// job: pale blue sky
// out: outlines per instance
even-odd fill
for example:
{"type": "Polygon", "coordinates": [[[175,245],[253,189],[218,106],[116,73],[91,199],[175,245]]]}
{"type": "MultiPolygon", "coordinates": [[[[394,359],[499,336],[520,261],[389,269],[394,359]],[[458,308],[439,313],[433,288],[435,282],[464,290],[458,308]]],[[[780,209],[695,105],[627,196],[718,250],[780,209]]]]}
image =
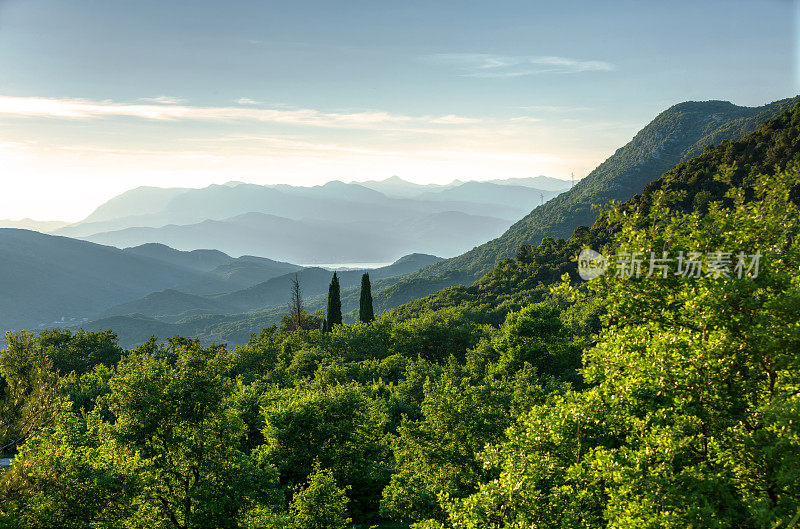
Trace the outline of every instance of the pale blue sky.
{"type": "Polygon", "coordinates": [[[545,175],[566,178],[585,175],[667,106],[686,100],[726,99],[741,105],[757,105],[797,94],[796,42],[797,4],[788,0],[736,1],[609,2],[329,1],[325,2],[0,0],[0,218],[32,217],[77,220],[110,196],[137,185],[200,186],[234,180],[262,183],[284,182],[307,185],[334,179],[361,180],[395,175],[418,182],[545,175]]]}

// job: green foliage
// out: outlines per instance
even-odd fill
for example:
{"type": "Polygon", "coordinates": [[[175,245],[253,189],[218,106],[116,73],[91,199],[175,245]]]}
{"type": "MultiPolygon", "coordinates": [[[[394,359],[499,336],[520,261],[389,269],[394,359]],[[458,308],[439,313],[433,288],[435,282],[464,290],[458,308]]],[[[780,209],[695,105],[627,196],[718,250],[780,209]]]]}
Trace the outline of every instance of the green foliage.
{"type": "Polygon", "coordinates": [[[525,264],[529,264],[533,262],[534,256],[534,252],[533,247],[529,244],[523,244],[517,252],[515,257],[518,262],[525,264]]]}
{"type": "Polygon", "coordinates": [[[201,348],[195,340],[173,339],[164,347],[146,346],[122,358],[110,383],[109,408],[117,417],[113,429],[114,437],[120,445],[140,455],[142,462],[139,473],[143,485],[138,516],[154,526],[207,527],[236,527],[238,513],[255,503],[270,503],[270,489],[278,477],[271,469],[258,466],[241,447],[245,427],[244,422],[227,404],[235,387],[223,376],[231,367],[231,355],[222,347],[201,348]]]}
{"type": "Polygon", "coordinates": [[[339,282],[336,272],[335,271],[329,287],[326,317],[326,331],[330,331],[337,325],[342,325],[341,296],[339,282]]]}
{"type": "Polygon", "coordinates": [[[58,375],[52,370],[52,360],[43,354],[40,346],[32,333],[23,332],[17,333],[6,333],[7,346],[0,352],[0,455],[10,451],[50,423],[58,394],[59,384],[58,375]]]}
{"type": "Polygon", "coordinates": [[[394,448],[396,470],[389,485],[383,492],[382,511],[389,516],[416,521],[432,518],[440,519],[444,516],[437,499],[442,495],[452,498],[464,497],[473,491],[479,483],[490,476],[475,455],[481,452],[486,444],[501,441],[505,429],[511,422],[510,410],[514,392],[508,384],[493,382],[479,385],[446,374],[438,382],[428,382],[425,386],[425,399],[422,404],[423,419],[418,421],[405,421],[399,429],[394,448]]]}
{"type": "Polygon", "coordinates": [[[72,403],[76,412],[81,411],[88,412],[93,410],[99,406],[103,418],[111,420],[112,416],[107,410],[107,401],[104,397],[110,393],[109,383],[114,374],[114,370],[103,364],[98,364],[90,371],[79,376],[74,372],[61,380],[61,386],[64,393],[72,403]]]}
{"type": "Polygon", "coordinates": [[[3,498],[0,509],[13,514],[7,521],[10,526],[79,528],[86,527],[127,527],[128,518],[136,514],[136,506],[129,500],[140,492],[142,484],[138,477],[141,461],[135,453],[126,450],[113,441],[109,424],[103,422],[97,414],[90,414],[83,418],[71,413],[69,403],[63,403],[55,414],[54,424],[40,435],[33,438],[20,449],[12,469],[3,478],[0,488],[3,498]]]}
{"type": "Polygon", "coordinates": [[[243,345],[236,347],[232,358],[231,375],[242,377],[245,382],[249,383],[263,375],[276,369],[282,360],[282,347],[283,337],[278,334],[278,329],[274,326],[266,327],[257,335],[252,335],[249,341],[243,345]]]}
{"type": "Polygon", "coordinates": [[[385,319],[379,319],[371,324],[367,324],[359,322],[352,325],[346,325],[338,326],[326,335],[327,341],[324,346],[326,350],[330,352],[332,356],[348,361],[357,361],[375,358],[382,358],[390,354],[391,322],[385,319]]]}
{"type": "Polygon", "coordinates": [[[351,519],[347,517],[347,511],[348,499],[344,490],[338,487],[333,473],[329,470],[323,470],[317,463],[313,473],[309,476],[307,484],[297,486],[290,508],[292,519],[291,527],[298,529],[345,529],[351,525],[351,519]]]}
{"type": "Polygon", "coordinates": [[[259,460],[278,469],[282,484],[292,487],[304,482],[312,472],[315,462],[330,470],[339,482],[347,484],[353,515],[361,518],[376,512],[380,491],[388,480],[390,471],[390,454],[386,434],[387,417],[380,402],[370,397],[362,386],[348,384],[308,390],[298,389],[279,391],[267,396],[262,408],[264,418],[263,443],[258,450],[259,460]]]}
{"type": "Polygon", "coordinates": [[[626,280],[609,277],[591,284],[605,299],[609,311],[601,341],[587,352],[584,372],[593,388],[583,393],[573,393],[531,410],[509,436],[509,441],[485,452],[485,463],[501,472],[499,480],[485,483],[473,497],[448,503],[449,522],[455,527],[521,527],[533,524],[544,527],[769,527],[794,515],[800,502],[800,467],[795,456],[800,449],[798,418],[800,387],[800,328],[797,323],[800,315],[800,243],[800,212],[788,197],[799,178],[794,170],[791,175],[759,176],[754,190],[759,201],[748,202],[742,189],[728,193],[732,209],[711,203],[707,213],[683,214],[664,205],[667,192],[657,195],[644,228],[637,227],[640,217],[615,217],[621,228],[615,244],[631,248],[667,247],[710,251],[718,247],[763,252],[763,266],[757,278],[681,278],[626,280]]]}
{"type": "Polygon", "coordinates": [[[43,330],[37,337],[37,345],[42,348],[42,353],[50,359],[54,368],[61,374],[68,374],[74,371],[79,375],[91,370],[95,365],[102,364],[108,366],[115,364],[120,358],[123,351],[118,345],[116,333],[109,331],[88,332],[83,330],[73,333],[66,330],[56,329],[43,330]]]}
{"type": "Polygon", "coordinates": [[[359,321],[368,323],[374,320],[374,314],[370,280],[368,273],[364,273],[362,277],[359,313],[359,321]]]}
{"type": "Polygon", "coordinates": [[[282,331],[309,330],[320,329],[324,327],[325,321],[320,311],[310,314],[302,310],[300,313],[294,317],[291,315],[287,314],[281,317],[280,328],[282,331]]]}
{"type": "Polygon", "coordinates": [[[21,446],[12,469],[0,473],[0,527],[341,527],[414,522],[418,528],[556,528],[731,527],[774,529],[795,524],[800,502],[800,324],[800,110],[798,106],[739,142],[726,142],[671,170],[639,196],[602,213],[592,227],[577,229],[568,240],[544,238],[538,246],[523,246],[517,260],[506,259],[470,287],[451,287],[365,322],[320,329],[268,326],[235,349],[178,337],[161,344],[154,339],[120,357],[111,333],[12,333],[0,356],[0,421],[3,435],[21,446]],[[620,250],[762,252],[759,277],[620,279],[611,272],[600,279],[578,284],[573,258],[586,245],[610,254],[620,250]]]}
{"type": "Polygon", "coordinates": [[[440,363],[445,363],[452,357],[463,361],[466,350],[476,345],[482,337],[487,336],[490,332],[489,327],[477,324],[460,312],[453,310],[428,313],[418,317],[404,321],[393,326],[390,335],[394,351],[405,356],[414,357],[418,356],[431,362],[440,363]]]}

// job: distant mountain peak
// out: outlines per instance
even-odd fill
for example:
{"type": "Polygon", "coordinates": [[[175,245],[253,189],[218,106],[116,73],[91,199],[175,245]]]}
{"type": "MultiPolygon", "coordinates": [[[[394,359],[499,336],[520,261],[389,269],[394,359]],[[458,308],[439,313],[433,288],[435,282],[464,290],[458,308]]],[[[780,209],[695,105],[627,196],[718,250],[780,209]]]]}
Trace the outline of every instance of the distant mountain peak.
{"type": "Polygon", "coordinates": [[[352,184],[347,184],[344,182],[340,180],[332,180],[327,182],[326,182],[320,187],[337,187],[350,185],[352,184]]]}

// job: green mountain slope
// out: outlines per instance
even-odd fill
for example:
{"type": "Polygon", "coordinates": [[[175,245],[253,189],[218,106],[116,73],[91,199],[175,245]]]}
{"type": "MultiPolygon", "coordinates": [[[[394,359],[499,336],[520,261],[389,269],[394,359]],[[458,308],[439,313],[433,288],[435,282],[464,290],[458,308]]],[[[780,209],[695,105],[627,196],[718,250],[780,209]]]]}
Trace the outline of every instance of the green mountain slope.
{"type": "MultiPolygon", "coordinates": [[[[724,200],[726,192],[733,187],[750,189],[760,174],[772,174],[777,171],[800,171],[800,103],[790,110],[782,113],[739,141],[725,141],[716,147],[707,149],[700,155],[678,165],[644,188],[642,192],[618,206],[628,215],[645,219],[656,192],[667,191],[670,197],[666,203],[673,209],[688,212],[704,208],[708,202],[724,200]],[[727,175],[722,179],[714,177],[720,173],[727,175]]],[[[546,239],[533,250],[528,262],[506,259],[469,287],[451,286],[424,298],[412,301],[392,311],[392,317],[403,319],[442,309],[458,308],[479,322],[499,324],[508,312],[542,299],[549,286],[559,281],[566,272],[579,282],[575,258],[584,247],[600,249],[611,241],[611,236],[617,229],[604,211],[590,227],[578,227],[567,240],[546,239]]],[[[800,183],[791,190],[792,199],[800,205],[800,183]]]]}
{"type": "Polygon", "coordinates": [[[780,113],[793,107],[800,97],[777,101],[760,107],[740,107],[724,101],[690,102],[678,104],[661,113],[629,142],[568,191],[538,207],[511,227],[501,236],[457,257],[442,262],[420,271],[418,276],[433,276],[451,269],[468,273],[474,280],[491,270],[497,262],[514,255],[523,244],[538,244],[544,237],[567,238],[577,226],[590,226],[598,214],[593,206],[606,204],[612,200],[624,201],[641,192],[646,185],[677,164],[700,154],[706,146],[719,144],[723,140],[738,139],[780,113]]]}

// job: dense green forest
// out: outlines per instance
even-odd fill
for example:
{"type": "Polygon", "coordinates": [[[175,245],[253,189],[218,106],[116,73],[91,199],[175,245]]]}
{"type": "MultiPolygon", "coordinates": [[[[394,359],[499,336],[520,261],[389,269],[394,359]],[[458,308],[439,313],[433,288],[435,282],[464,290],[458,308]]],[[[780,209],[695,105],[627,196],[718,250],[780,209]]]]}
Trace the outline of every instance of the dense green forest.
{"type": "Polygon", "coordinates": [[[271,527],[280,528],[413,527],[420,528],[770,528],[796,525],[800,511],[800,105],[739,141],[722,143],[675,167],[631,200],[606,209],[590,227],[577,228],[568,240],[546,238],[537,246],[523,246],[470,287],[452,287],[357,324],[332,324],[323,332],[289,324],[268,327],[234,350],[180,336],[123,351],[112,331],[12,333],[0,357],[0,441],[15,463],[0,476],[0,527],[271,527]],[[630,252],[731,254],[729,273],[717,273],[707,260],[697,274],[625,278],[615,262],[606,275],[585,283],[578,279],[575,257],[586,246],[610,256],[630,252]],[[736,271],[736,255],[760,256],[760,268],[736,271]]]}

